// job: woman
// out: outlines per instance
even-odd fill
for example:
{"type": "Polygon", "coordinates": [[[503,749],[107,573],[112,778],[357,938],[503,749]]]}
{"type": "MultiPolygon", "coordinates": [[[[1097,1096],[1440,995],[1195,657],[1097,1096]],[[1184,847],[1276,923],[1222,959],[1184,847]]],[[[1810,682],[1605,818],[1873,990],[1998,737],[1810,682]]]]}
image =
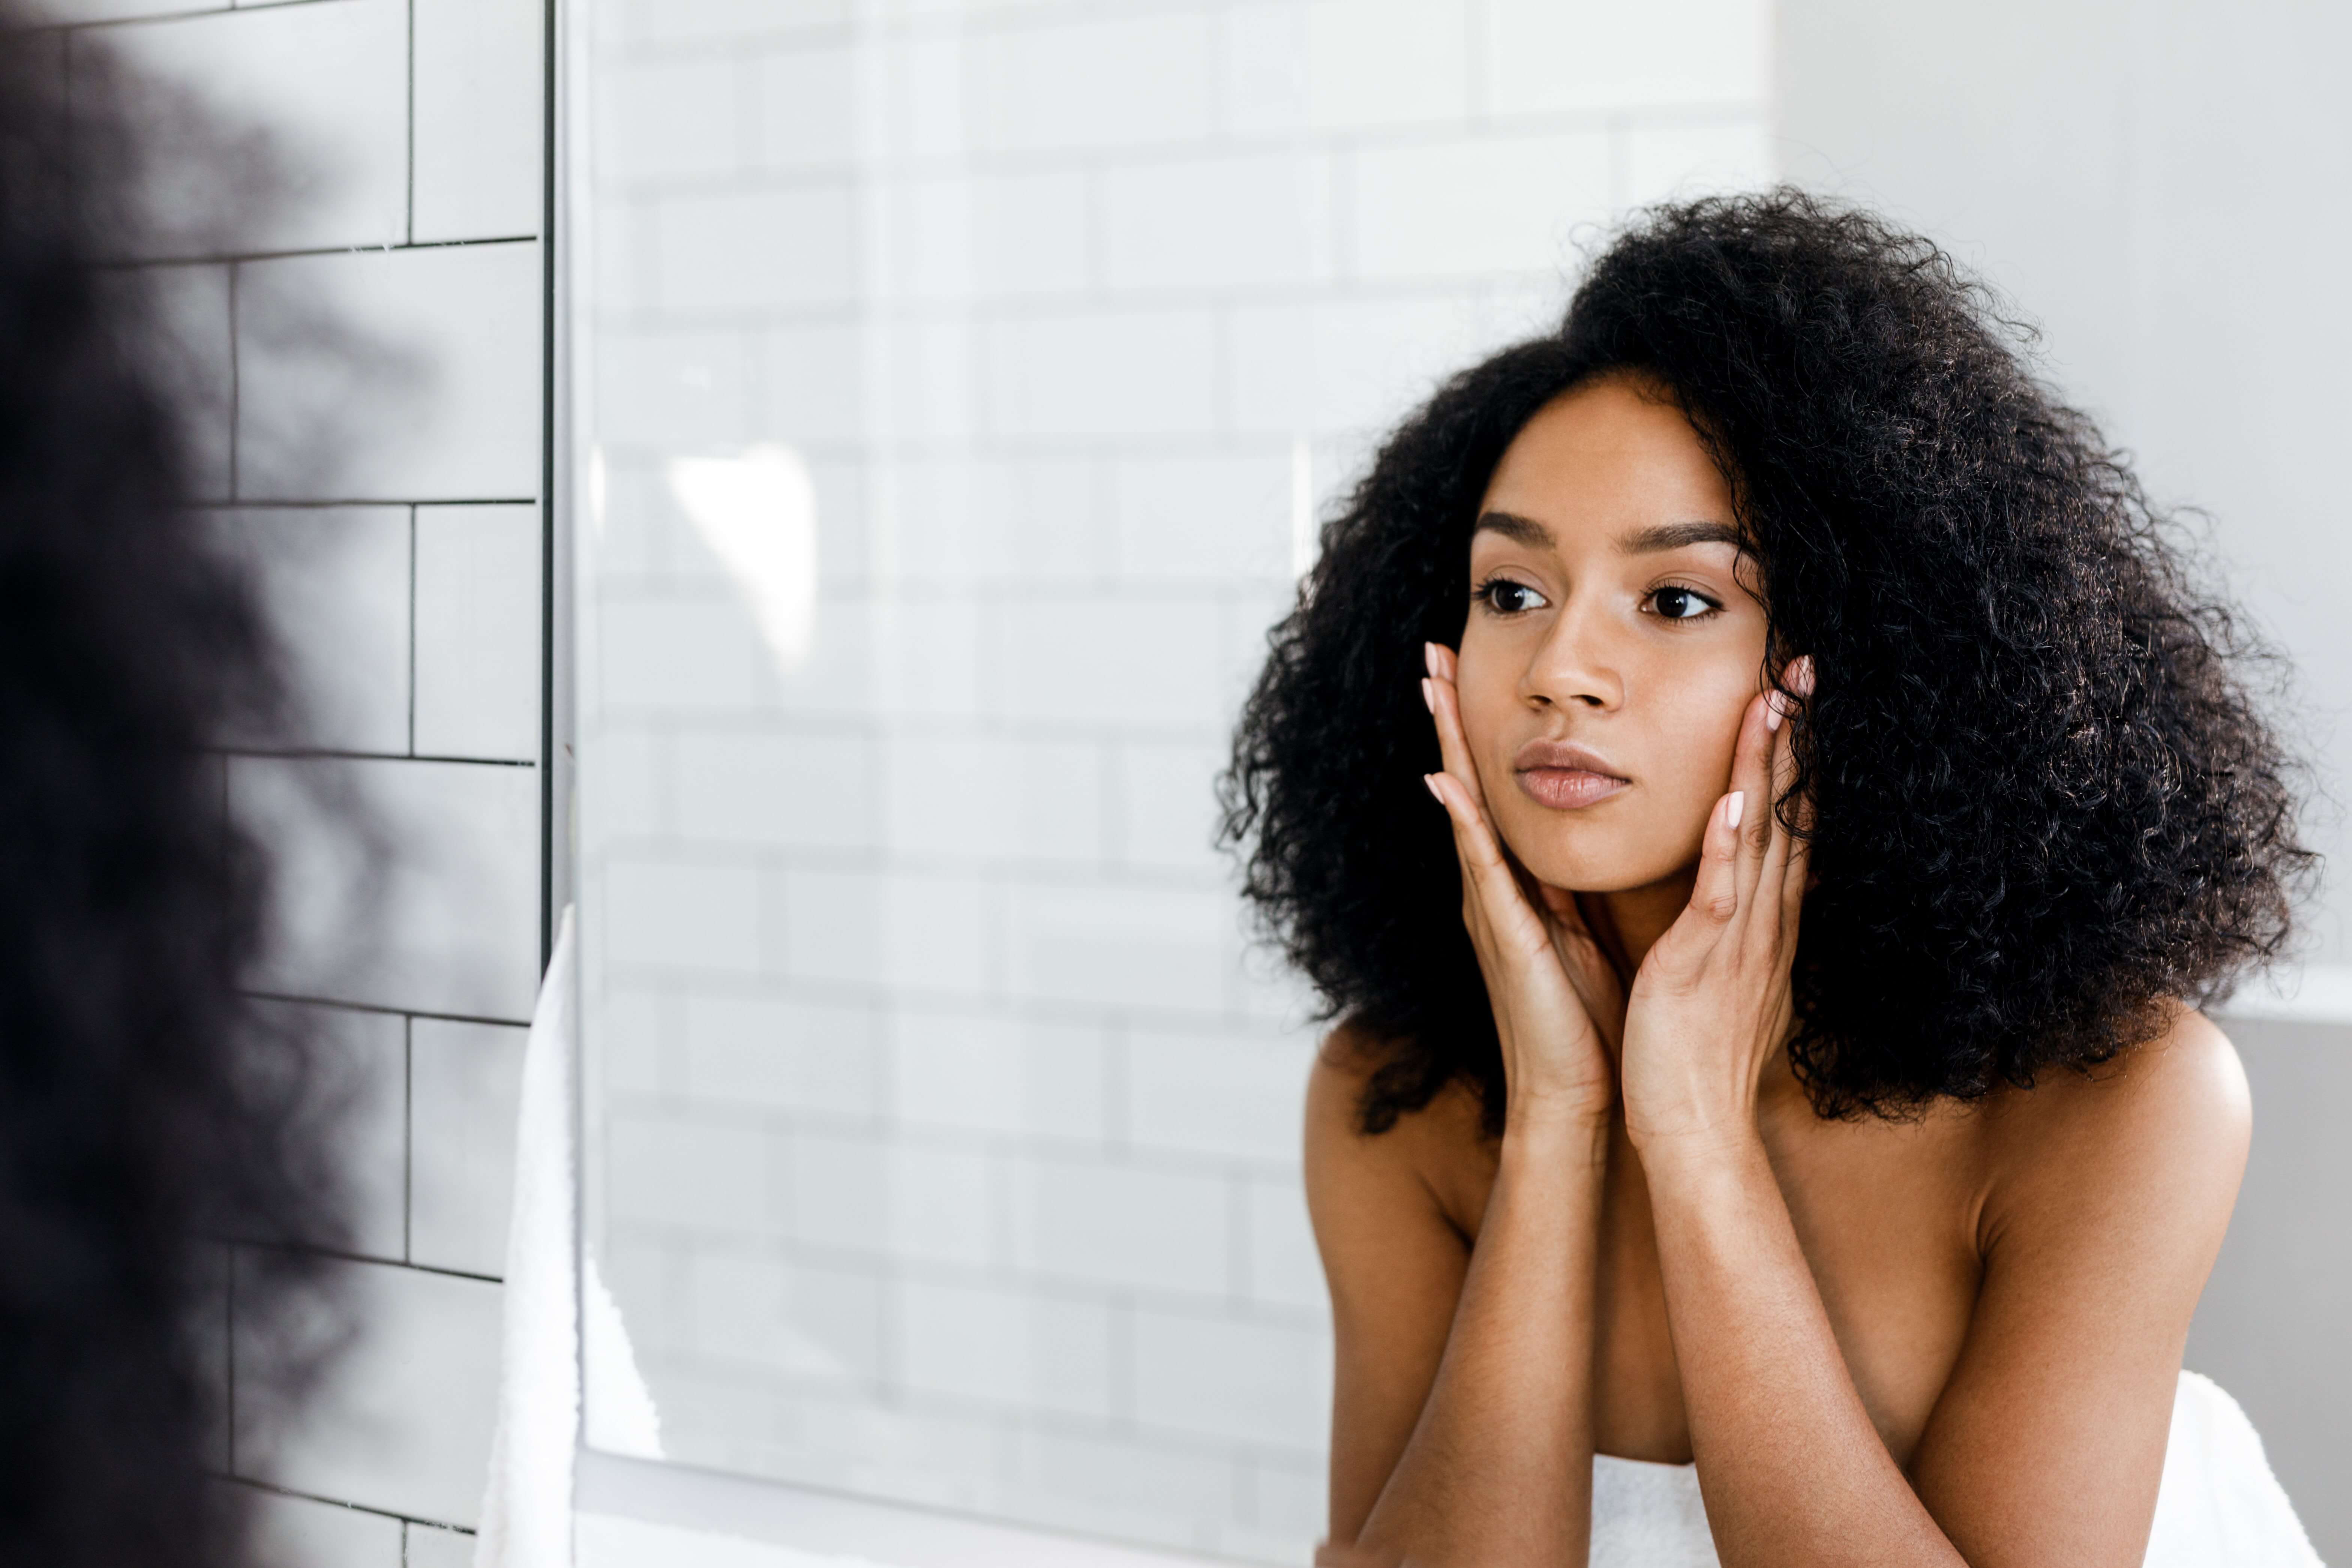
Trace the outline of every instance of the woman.
{"type": "Polygon", "coordinates": [[[1559,331],[1458,375],[1389,440],[1326,542],[1244,717],[1228,785],[1228,835],[1250,847],[1248,890],[1339,1017],[1309,1086],[1307,1176],[1338,1332],[1331,1540],[1370,1560],[1430,1563],[2061,1564],[2189,1561],[2232,1519],[2231,1562],[2313,1560],[2233,1405],[2179,1369],[2190,1313],[2225,1230],[2249,1140],[2246,1085],[2229,1043],[2194,1005],[2280,949],[2307,868],[2282,756],[2237,679],[2229,616],[2193,591],[2129,472],[2018,363],[1976,289],[1926,241],[1789,192],[1662,210],[1600,257],[1559,331]],[[2166,1453],[2176,1419],[2216,1438],[2166,1453]]]}

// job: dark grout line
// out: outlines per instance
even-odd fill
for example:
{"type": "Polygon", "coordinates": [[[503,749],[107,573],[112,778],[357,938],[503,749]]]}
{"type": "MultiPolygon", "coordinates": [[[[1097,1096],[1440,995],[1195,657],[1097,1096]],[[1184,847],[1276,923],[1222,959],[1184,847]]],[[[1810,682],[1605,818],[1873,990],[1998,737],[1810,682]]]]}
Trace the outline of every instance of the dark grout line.
{"type": "Polygon", "coordinates": [[[539,766],[537,760],[376,752],[324,748],[293,748],[275,750],[221,748],[216,754],[236,758],[272,760],[320,760],[452,763],[489,768],[528,769],[539,766]]]}
{"type": "Polygon", "coordinates": [[[197,500],[187,504],[194,510],[328,510],[348,508],[497,506],[537,506],[537,498],[499,497],[438,499],[391,498],[242,499],[233,497],[226,500],[197,500]]]}
{"type": "MultiPolygon", "coordinates": [[[[226,264],[312,258],[372,255],[499,247],[539,243],[539,235],[515,235],[439,240],[406,241],[398,244],[304,247],[263,251],[195,254],[115,259],[94,264],[100,270],[133,270],[151,268],[226,264]]],[[[324,4],[331,0],[287,0],[290,4],[324,4]]]]}
{"type": "Polygon", "coordinates": [[[379,1016],[392,1016],[415,1020],[471,1024],[528,1029],[530,1021],[526,1018],[437,1011],[429,1009],[409,1008],[335,998],[247,989],[240,994],[250,999],[293,1005],[319,1006],[379,1016]]]}
{"type": "MultiPolygon", "coordinates": [[[[471,1537],[478,1532],[472,1528],[352,1502],[236,1474],[232,1472],[217,1479],[274,1495],[346,1509],[352,1511],[450,1531],[471,1537]]],[[[286,4],[327,3],[327,0],[281,0],[286,4]]]]}
{"type": "Polygon", "coordinates": [[[503,1286],[503,1277],[299,1243],[283,1243],[241,1239],[229,1242],[231,1246],[257,1250],[296,1253],[340,1261],[348,1261],[407,1271],[503,1286]]]}

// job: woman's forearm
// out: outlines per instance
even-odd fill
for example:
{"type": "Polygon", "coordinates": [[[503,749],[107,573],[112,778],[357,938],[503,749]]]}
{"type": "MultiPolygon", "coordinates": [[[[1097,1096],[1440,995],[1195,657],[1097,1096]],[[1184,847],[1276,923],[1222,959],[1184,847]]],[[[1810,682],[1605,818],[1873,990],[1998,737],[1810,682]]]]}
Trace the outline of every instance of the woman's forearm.
{"type": "Polygon", "coordinates": [[[1598,1234],[1608,1145],[1606,1126],[1538,1123],[1509,1129],[1439,1371],[1412,1436],[1359,1536],[1358,1544],[1379,1559],[1447,1568],[1454,1564],[1579,1568],[1586,1562],[1593,1447],[1591,1398],[1598,1234]]]}
{"type": "Polygon", "coordinates": [[[1964,1568],[1963,1560],[1926,1510],[1874,1427],[1848,1372],[1760,1140],[1750,1137],[1727,1149],[1651,1149],[1643,1151],[1673,1341],[1710,1527],[1725,1568],[1813,1568],[1849,1563],[1885,1568],[1964,1568]]]}

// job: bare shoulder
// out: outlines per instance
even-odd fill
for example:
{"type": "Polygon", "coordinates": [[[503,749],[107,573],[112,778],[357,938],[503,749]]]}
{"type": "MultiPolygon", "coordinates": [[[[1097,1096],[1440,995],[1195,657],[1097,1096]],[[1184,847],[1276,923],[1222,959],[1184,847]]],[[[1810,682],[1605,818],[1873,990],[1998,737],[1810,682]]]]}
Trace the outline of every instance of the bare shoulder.
{"type": "Polygon", "coordinates": [[[1306,1163],[1311,1198],[1318,1186],[1328,1192],[1335,1184],[1385,1192],[1391,1199],[1413,1191],[1436,1206],[1455,1227],[1474,1230],[1486,1184],[1491,1183],[1495,1153],[1482,1131],[1482,1109],[1475,1092],[1458,1081],[1442,1089],[1426,1107],[1399,1114],[1393,1125],[1376,1134],[1365,1131],[1361,1115],[1364,1097],[1373,1077],[1389,1057],[1383,1041],[1351,1021],[1334,1027],[1318,1051],[1309,1079],[1307,1100],[1306,1163]]]}
{"type": "Polygon", "coordinates": [[[2161,1035],[2089,1071],[2051,1071],[2031,1090],[2009,1090],[1997,1097],[1986,1123],[1996,1187],[2027,1206],[2058,1204],[2079,1209],[2162,1201],[2183,1218],[2202,1211],[2225,1223],[2244,1167],[2252,1113],[2247,1081],[2235,1048],[2221,1028],[2196,1009],[2179,1004],[2161,1035]]]}

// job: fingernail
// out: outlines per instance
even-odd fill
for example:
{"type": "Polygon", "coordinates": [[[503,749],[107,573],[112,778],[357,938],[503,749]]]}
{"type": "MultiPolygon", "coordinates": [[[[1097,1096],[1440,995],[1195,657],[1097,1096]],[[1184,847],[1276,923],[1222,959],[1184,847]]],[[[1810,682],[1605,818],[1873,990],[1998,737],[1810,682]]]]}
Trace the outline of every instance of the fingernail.
{"type": "Polygon", "coordinates": [[[1800,697],[1809,697],[1812,692],[1814,681],[1813,663],[1809,655],[1802,656],[1792,663],[1789,672],[1788,687],[1800,697]]]}
{"type": "Polygon", "coordinates": [[[1433,714],[1434,710],[1433,683],[1432,679],[1424,677],[1420,683],[1425,705],[1433,714]]]}
{"type": "Polygon", "coordinates": [[[1744,790],[1730,793],[1727,800],[1725,810],[1726,824],[1728,828],[1737,829],[1740,825],[1744,813],[1744,790]]]}
{"type": "Polygon", "coordinates": [[[1780,727],[1783,716],[1781,709],[1782,699],[1780,693],[1776,690],[1767,694],[1767,717],[1766,721],[1768,732],[1776,731],[1780,727]]]}
{"type": "Polygon", "coordinates": [[[1433,678],[1439,675],[1441,671],[1436,645],[1431,642],[1424,642],[1424,659],[1427,674],[1433,678]]]}
{"type": "Polygon", "coordinates": [[[1444,798],[1438,788],[1433,775],[1423,774],[1423,784],[1433,798],[1443,806],[1444,803],[1444,798]]]}

